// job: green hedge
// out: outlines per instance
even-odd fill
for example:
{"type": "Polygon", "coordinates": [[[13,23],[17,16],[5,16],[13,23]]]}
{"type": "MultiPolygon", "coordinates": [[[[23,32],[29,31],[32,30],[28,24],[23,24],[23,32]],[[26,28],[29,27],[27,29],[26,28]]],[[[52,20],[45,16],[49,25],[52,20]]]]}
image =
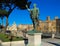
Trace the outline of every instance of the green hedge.
{"type": "MultiPolygon", "coordinates": [[[[2,42],[6,42],[10,41],[9,38],[9,36],[5,34],[1,33],[0,34],[0,40],[4,41],[2,42]]],[[[13,40],[11,41],[19,41],[24,39],[21,37],[13,37],[13,40]]]]}

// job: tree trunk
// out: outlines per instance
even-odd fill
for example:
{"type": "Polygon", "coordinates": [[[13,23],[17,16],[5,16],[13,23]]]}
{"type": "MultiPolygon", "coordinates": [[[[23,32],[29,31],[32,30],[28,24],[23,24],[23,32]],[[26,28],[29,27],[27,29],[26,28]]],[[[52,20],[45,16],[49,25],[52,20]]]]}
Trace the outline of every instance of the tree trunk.
{"type": "Polygon", "coordinates": [[[6,17],[6,23],[5,32],[7,30],[8,22],[8,17],[6,17]]]}
{"type": "Polygon", "coordinates": [[[2,23],[1,27],[1,31],[3,31],[3,18],[1,18],[2,23]]]}
{"type": "Polygon", "coordinates": [[[2,27],[3,25],[3,19],[1,19],[2,21],[2,27]]]}

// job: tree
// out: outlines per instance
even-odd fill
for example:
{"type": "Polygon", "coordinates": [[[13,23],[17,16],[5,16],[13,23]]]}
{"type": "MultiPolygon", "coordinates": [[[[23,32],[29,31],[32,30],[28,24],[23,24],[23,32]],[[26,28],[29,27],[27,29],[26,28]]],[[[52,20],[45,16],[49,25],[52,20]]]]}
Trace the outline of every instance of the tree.
{"type": "Polygon", "coordinates": [[[28,8],[26,8],[26,6],[27,4],[29,9],[29,7],[31,3],[32,2],[28,2],[28,0],[13,0],[12,2],[18,7],[23,10],[28,8]]]}
{"type": "Polygon", "coordinates": [[[7,16],[7,11],[0,9],[0,17],[2,21],[2,26],[3,24],[3,19],[5,16],[6,14],[7,16]]]}
{"type": "MultiPolygon", "coordinates": [[[[4,26],[3,23],[3,19],[7,14],[8,16],[8,12],[6,10],[0,9],[0,15],[2,22],[2,26],[4,26]]],[[[6,26],[5,29],[6,31],[6,26]]],[[[7,19],[7,21],[8,21],[8,20],[7,19]]]]}
{"type": "Polygon", "coordinates": [[[1,12],[2,15],[3,12],[6,18],[6,29],[8,25],[8,18],[11,12],[17,7],[23,10],[26,9],[26,5],[28,5],[29,8],[30,4],[32,3],[27,1],[29,0],[0,0],[0,9],[4,11],[1,12]],[[8,8],[8,9],[7,10],[7,8],[8,8]]]}
{"type": "Polygon", "coordinates": [[[4,15],[1,15],[0,13],[0,17],[2,21],[2,27],[3,25],[3,21],[4,15]]]}

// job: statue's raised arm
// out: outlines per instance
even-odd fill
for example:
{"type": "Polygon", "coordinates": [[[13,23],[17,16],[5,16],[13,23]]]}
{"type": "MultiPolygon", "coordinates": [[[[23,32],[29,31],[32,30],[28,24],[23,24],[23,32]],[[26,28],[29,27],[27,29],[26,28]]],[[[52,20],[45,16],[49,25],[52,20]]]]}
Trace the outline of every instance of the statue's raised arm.
{"type": "Polygon", "coordinates": [[[29,10],[28,5],[26,5],[27,10],[30,11],[30,8],[29,10]]]}

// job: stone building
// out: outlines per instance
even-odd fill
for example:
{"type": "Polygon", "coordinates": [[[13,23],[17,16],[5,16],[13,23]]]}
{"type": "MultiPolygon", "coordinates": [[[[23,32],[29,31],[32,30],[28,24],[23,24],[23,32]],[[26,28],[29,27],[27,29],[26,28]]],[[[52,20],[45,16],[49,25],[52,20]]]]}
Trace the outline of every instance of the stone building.
{"type": "Polygon", "coordinates": [[[51,21],[50,16],[47,16],[47,17],[46,21],[40,21],[40,28],[42,29],[39,29],[43,32],[49,33],[53,33],[60,32],[60,19],[56,16],[53,21],[52,19],[51,21]]]}
{"type": "Polygon", "coordinates": [[[26,29],[28,30],[26,31],[31,30],[33,29],[33,25],[24,24],[20,24],[19,26],[18,24],[18,30],[22,30],[26,29]]]}
{"type": "MultiPolygon", "coordinates": [[[[57,17],[55,17],[53,21],[52,19],[51,21],[50,16],[47,16],[46,20],[45,21],[39,20],[39,27],[36,29],[39,31],[41,31],[45,33],[45,32],[48,33],[56,33],[57,31],[60,32],[60,26],[59,22],[60,24],[60,19],[57,17]],[[58,26],[59,24],[59,28],[58,26]]],[[[19,30],[22,30],[27,29],[27,31],[32,30],[33,29],[33,25],[31,24],[32,25],[25,24],[21,24],[17,26],[15,22],[14,24],[8,29],[12,31],[13,29],[16,33],[18,29],[19,30]]]]}

